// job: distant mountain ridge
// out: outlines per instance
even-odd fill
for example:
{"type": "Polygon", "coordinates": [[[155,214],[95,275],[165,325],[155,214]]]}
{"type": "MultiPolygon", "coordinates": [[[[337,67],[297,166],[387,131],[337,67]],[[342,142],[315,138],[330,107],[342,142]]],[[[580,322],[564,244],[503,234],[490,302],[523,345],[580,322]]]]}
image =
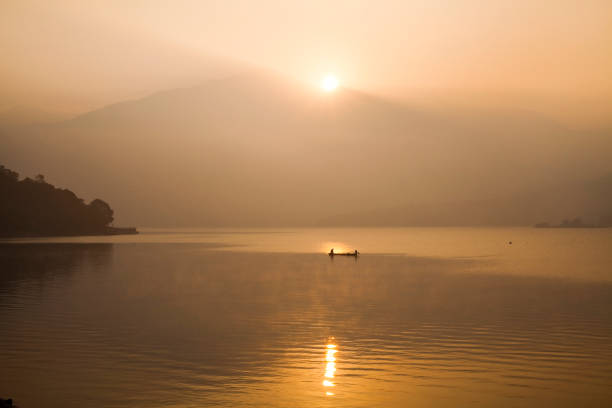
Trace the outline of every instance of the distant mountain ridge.
{"type": "Polygon", "coordinates": [[[603,177],[562,186],[549,187],[541,190],[518,194],[502,198],[436,203],[406,205],[393,208],[384,208],[364,212],[339,214],[322,219],[318,225],[339,227],[350,226],[375,227],[398,226],[500,226],[533,225],[537,223],[545,223],[551,225],[558,225],[568,220],[577,219],[586,220],[585,225],[612,226],[612,173],[603,177]]]}
{"type": "MultiPolygon", "coordinates": [[[[87,198],[99,193],[113,202],[124,223],[154,226],[210,226],[233,225],[273,226],[312,225],[339,214],[372,212],[382,208],[400,208],[410,203],[439,203],[494,200],[551,185],[557,180],[581,181],[612,170],[608,159],[612,153],[607,134],[576,133],[549,122],[532,119],[485,117],[479,120],[455,120],[447,116],[414,108],[346,88],[329,95],[284,78],[258,72],[209,82],[196,87],[159,92],[146,98],[115,104],[60,123],[36,126],[1,135],[0,160],[31,175],[44,172],[50,180],[79,189],[87,198]]],[[[511,223],[531,223],[531,216],[516,217],[511,223]]]]}

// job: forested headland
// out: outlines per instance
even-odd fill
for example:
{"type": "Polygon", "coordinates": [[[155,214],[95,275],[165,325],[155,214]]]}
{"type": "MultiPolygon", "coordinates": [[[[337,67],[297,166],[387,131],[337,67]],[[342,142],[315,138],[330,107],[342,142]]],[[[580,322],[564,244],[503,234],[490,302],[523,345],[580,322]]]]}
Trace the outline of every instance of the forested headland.
{"type": "Polygon", "coordinates": [[[112,226],[114,212],[108,203],[100,199],[95,199],[87,203],[70,190],[58,188],[46,182],[43,175],[38,175],[34,179],[27,177],[20,180],[18,173],[0,165],[0,236],[8,237],[39,236],[80,235],[131,233],[137,233],[134,228],[116,228],[112,226]]]}

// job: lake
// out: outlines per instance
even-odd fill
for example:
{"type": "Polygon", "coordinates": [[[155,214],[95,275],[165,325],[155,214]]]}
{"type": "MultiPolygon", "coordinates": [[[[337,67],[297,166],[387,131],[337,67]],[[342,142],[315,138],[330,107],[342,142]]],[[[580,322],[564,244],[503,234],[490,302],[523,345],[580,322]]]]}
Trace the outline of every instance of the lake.
{"type": "Polygon", "coordinates": [[[398,228],[394,229],[147,229],[137,236],[47,238],[0,241],[0,398],[12,397],[19,407],[375,407],[471,407],[612,406],[612,229],[452,228],[398,228]],[[358,259],[325,255],[333,246],[337,252],[358,249],[362,254],[358,259]]]}

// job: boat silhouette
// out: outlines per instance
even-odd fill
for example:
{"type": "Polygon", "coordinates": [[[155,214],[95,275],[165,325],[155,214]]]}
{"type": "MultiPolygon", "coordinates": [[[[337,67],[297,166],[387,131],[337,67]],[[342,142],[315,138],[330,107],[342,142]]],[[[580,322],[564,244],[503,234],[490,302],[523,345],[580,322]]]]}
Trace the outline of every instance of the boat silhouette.
{"type": "Polygon", "coordinates": [[[330,257],[339,256],[350,256],[357,257],[360,255],[359,251],[355,250],[353,251],[355,252],[348,252],[338,253],[334,252],[334,251],[333,247],[328,254],[330,257]]]}

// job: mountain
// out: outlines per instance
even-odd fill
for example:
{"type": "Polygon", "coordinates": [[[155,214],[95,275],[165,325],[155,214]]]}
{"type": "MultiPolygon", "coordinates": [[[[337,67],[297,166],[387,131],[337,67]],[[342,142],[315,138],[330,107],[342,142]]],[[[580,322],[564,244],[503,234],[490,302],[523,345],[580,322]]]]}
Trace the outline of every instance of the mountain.
{"type": "Polygon", "coordinates": [[[508,196],[503,198],[425,203],[378,209],[360,212],[338,214],[322,219],[318,225],[333,226],[499,226],[528,225],[543,222],[552,225],[562,224],[562,220],[580,219],[590,225],[612,226],[612,173],[605,176],[580,182],[572,182],[508,196]]]}
{"type": "Polygon", "coordinates": [[[25,125],[42,124],[51,123],[67,119],[70,115],[60,112],[53,112],[29,107],[19,106],[12,106],[12,107],[0,110],[0,129],[4,129],[6,131],[17,129],[25,125]]]}
{"type": "MultiPolygon", "coordinates": [[[[208,82],[196,87],[160,92],[145,98],[119,103],[59,123],[29,126],[1,133],[0,161],[27,174],[45,173],[55,184],[70,185],[87,197],[99,194],[109,199],[121,216],[118,222],[147,226],[282,225],[314,225],[337,214],[361,213],[380,209],[470,201],[490,201],[546,187],[558,180],[574,181],[592,178],[612,170],[609,160],[612,152],[609,132],[575,132],[533,115],[518,113],[459,118],[416,108],[347,88],[327,94],[297,82],[268,73],[256,72],[208,82]]],[[[514,217],[512,223],[532,222],[530,217],[514,217]]]]}

